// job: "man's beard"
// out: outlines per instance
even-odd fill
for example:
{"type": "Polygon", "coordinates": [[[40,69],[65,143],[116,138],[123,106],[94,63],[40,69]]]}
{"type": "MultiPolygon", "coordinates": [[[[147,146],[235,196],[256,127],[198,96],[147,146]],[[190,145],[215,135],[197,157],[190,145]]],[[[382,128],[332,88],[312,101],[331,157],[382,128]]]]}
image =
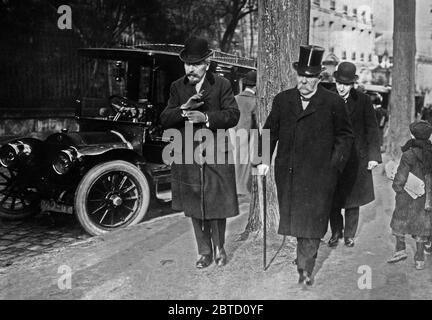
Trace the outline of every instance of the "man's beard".
{"type": "Polygon", "coordinates": [[[188,74],[187,77],[189,81],[190,84],[197,84],[201,79],[198,75],[192,74],[188,74]]]}

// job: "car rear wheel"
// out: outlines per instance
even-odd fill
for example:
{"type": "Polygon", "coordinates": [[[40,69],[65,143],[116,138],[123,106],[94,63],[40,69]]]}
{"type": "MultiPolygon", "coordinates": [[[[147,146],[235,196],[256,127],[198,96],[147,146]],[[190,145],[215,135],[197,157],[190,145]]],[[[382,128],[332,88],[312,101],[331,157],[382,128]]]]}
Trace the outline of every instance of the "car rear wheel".
{"type": "Polygon", "coordinates": [[[144,217],[148,210],[150,199],[150,188],[144,173],[139,170],[136,166],[126,161],[117,160],[98,165],[88,171],[79,184],[75,194],[75,210],[79,221],[85,230],[92,235],[98,235],[139,223],[144,217]]]}
{"type": "Polygon", "coordinates": [[[17,175],[16,171],[12,170],[12,169],[0,167],[0,217],[13,220],[23,219],[38,212],[40,208],[40,200],[36,189],[28,186],[24,183],[26,179],[17,175]]]}

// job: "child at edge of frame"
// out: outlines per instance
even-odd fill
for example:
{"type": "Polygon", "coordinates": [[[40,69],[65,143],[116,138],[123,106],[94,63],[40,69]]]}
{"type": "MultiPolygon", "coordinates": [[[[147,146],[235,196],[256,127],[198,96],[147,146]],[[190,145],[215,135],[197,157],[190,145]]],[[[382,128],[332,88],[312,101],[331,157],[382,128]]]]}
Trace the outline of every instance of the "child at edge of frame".
{"type": "Polygon", "coordinates": [[[390,225],[392,232],[396,239],[395,250],[394,255],[386,262],[395,263],[407,259],[405,235],[410,235],[416,240],[416,251],[414,257],[414,262],[416,270],[423,270],[425,267],[425,255],[432,253],[431,242],[432,228],[431,224],[432,208],[432,144],[429,139],[432,133],[432,125],[425,121],[420,120],[411,123],[409,127],[412,138],[402,148],[403,153],[392,185],[393,190],[396,192],[396,202],[390,225]],[[424,192],[416,196],[411,193],[407,192],[406,185],[411,175],[415,175],[414,179],[424,183],[424,192]]]}

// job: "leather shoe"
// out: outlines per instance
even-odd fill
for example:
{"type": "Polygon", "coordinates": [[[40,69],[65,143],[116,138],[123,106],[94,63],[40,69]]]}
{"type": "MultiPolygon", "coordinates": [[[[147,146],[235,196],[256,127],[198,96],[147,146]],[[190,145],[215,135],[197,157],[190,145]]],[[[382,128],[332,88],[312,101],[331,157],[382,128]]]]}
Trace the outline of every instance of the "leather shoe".
{"type": "Polygon", "coordinates": [[[354,244],[354,239],[352,238],[345,238],[344,241],[346,246],[349,247],[353,247],[355,243],[354,244]]]}
{"type": "Polygon", "coordinates": [[[304,272],[299,272],[299,278],[298,283],[300,284],[304,284],[310,286],[314,285],[313,284],[313,280],[310,274],[303,271],[304,272]]]}
{"type": "Polygon", "coordinates": [[[328,242],[328,246],[330,247],[334,247],[338,245],[339,239],[343,238],[341,232],[335,232],[335,234],[334,232],[328,242]]]}
{"type": "Polygon", "coordinates": [[[196,263],[196,268],[201,269],[208,267],[212,262],[212,258],[211,255],[201,255],[197,262],[196,263]]]}
{"type": "Polygon", "coordinates": [[[216,247],[215,254],[215,261],[218,266],[223,266],[226,264],[227,260],[227,256],[225,251],[224,248],[222,248],[216,247]]]}

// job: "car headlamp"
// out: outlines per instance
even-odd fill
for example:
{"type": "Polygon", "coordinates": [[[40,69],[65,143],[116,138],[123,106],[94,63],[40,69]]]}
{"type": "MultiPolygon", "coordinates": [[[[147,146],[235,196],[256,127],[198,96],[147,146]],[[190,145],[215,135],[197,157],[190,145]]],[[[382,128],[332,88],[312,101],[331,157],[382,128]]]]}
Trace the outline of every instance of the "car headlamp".
{"type": "Polygon", "coordinates": [[[66,174],[73,166],[74,163],[77,158],[77,154],[76,150],[72,149],[64,149],[66,150],[61,150],[58,154],[54,159],[52,163],[52,166],[54,170],[57,174],[62,175],[66,174]]]}
{"type": "Polygon", "coordinates": [[[14,165],[19,157],[31,155],[29,154],[33,151],[30,145],[24,142],[20,141],[15,141],[17,142],[12,142],[7,144],[0,149],[0,164],[4,167],[8,168],[14,165]]]}

